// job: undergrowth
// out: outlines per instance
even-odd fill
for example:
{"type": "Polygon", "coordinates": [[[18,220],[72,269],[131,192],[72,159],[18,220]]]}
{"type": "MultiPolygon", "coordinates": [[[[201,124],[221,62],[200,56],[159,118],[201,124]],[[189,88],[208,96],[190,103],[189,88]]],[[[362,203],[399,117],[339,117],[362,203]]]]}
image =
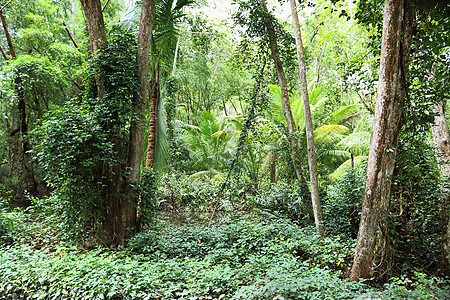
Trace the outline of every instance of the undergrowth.
{"type": "MultiPolygon", "coordinates": [[[[371,287],[364,282],[352,283],[346,281],[354,240],[347,242],[338,238],[321,239],[312,229],[300,228],[292,222],[283,220],[266,220],[246,215],[239,215],[228,218],[209,228],[203,225],[162,226],[149,228],[130,239],[126,249],[116,250],[101,248],[91,251],[49,242],[36,244],[21,238],[12,243],[3,241],[0,252],[0,295],[25,299],[375,299],[381,298],[388,299],[444,299],[449,296],[445,289],[448,283],[420,274],[414,279],[400,278],[390,284],[382,291],[371,287]]],[[[22,223],[21,231],[26,229],[22,223]]],[[[9,236],[15,236],[13,231],[9,236]]]]}

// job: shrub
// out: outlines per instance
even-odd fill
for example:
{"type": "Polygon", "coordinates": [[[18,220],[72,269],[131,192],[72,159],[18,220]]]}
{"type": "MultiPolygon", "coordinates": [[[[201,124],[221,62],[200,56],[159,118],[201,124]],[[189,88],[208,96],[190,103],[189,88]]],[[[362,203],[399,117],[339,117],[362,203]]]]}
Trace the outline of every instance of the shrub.
{"type": "Polygon", "coordinates": [[[358,231],[360,219],[360,211],[364,194],[366,168],[358,168],[347,172],[339,180],[329,187],[328,192],[323,204],[324,224],[326,224],[326,229],[329,234],[344,234],[349,237],[356,238],[358,231]]]}

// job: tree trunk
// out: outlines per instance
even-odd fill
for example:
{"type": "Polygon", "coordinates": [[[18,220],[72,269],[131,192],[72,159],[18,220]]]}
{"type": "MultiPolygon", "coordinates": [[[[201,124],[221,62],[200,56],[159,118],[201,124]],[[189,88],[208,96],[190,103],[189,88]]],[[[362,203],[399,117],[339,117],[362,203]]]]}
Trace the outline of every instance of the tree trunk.
{"type": "MultiPolygon", "coordinates": [[[[25,97],[24,90],[22,86],[22,79],[20,74],[17,74],[15,81],[15,85],[18,102],[18,109],[19,119],[17,139],[17,156],[21,169],[21,180],[24,182],[26,190],[33,195],[37,193],[37,184],[34,176],[34,172],[32,162],[31,148],[28,137],[28,125],[27,121],[25,97]]],[[[16,59],[16,54],[3,12],[0,9],[0,17],[5,34],[12,59],[16,59]]],[[[7,59],[5,52],[4,55],[5,59],[7,59]]]]}
{"type": "MultiPolygon", "coordinates": [[[[104,22],[100,0],[80,0],[83,12],[85,16],[90,42],[91,53],[94,55],[100,49],[107,47],[107,42],[106,33],[105,29],[104,22]]],[[[105,90],[104,82],[102,76],[96,76],[95,80],[96,80],[98,94],[99,98],[103,97],[105,90]]]]}
{"type": "Polygon", "coordinates": [[[22,85],[22,80],[20,76],[21,75],[17,75],[15,82],[18,100],[19,122],[18,147],[18,159],[20,163],[21,167],[21,178],[25,185],[25,188],[30,194],[35,195],[37,192],[37,184],[34,176],[34,172],[32,163],[31,148],[28,137],[28,127],[26,113],[26,108],[24,91],[22,85]]]}
{"type": "Polygon", "coordinates": [[[317,164],[314,141],[314,134],[312,124],[312,119],[309,100],[307,79],[306,76],[306,67],[303,47],[298,17],[297,13],[296,0],[290,0],[293,21],[294,29],[294,33],[296,41],[300,78],[301,92],[304,109],[306,134],[307,138],[307,148],[309,165],[311,189],[311,197],[315,223],[317,229],[322,238],[325,236],[325,228],[324,230],[322,211],[319,196],[319,190],[318,177],[317,164]]]}
{"type": "MultiPolygon", "coordinates": [[[[450,178],[450,136],[447,125],[445,121],[445,115],[443,107],[441,103],[434,104],[433,112],[435,115],[434,123],[431,127],[433,139],[435,145],[437,149],[436,157],[438,162],[438,167],[440,172],[441,182],[447,182],[450,178]]],[[[442,221],[443,227],[443,235],[444,241],[442,244],[442,254],[444,262],[448,267],[450,264],[450,219],[446,213],[450,197],[450,192],[448,188],[446,188],[444,183],[443,194],[443,199],[442,208],[443,216],[442,221]]]]}
{"type": "MultiPolygon", "coordinates": [[[[284,115],[286,120],[289,133],[289,139],[291,151],[291,158],[294,170],[302,188],[306,191],[308,188],[306,179],[301,169],[302,162],[301,160],[298,140],[296,137],[297,128],[294,121],[290,105],[287,83],[282,63],[279,57],[279,53],[276,34],[271,17],[268,12],[265,0],[261,0],[261,6],[265,16],[265,20],[269,42],[269,46],[276,69],[282,94],[282,104],[284,115]]],[[[313,211],[309,199],[304,200],[305,207],[309,224],[313,224],[313,211]]]]}
{"type": "Polygon", "coordinates": [[[275,184],[276,182],[276,155],[272,153],[271,152],[270,159],[270,182],[271,184],[275,184]]]}
{"type": "Polygon", "coordinates": [[[0,17],[5,34],[9,48],[12,59],[16,59],[16,55],[12,41],[8,28],[6,22],[6,20],[3,14],[2,10],[0,10],[0,17]]]}
{"type": "Polygon", "coordinates": [[[148,142],[146,162],[146,168],[152,168],[154,159],[154,155],[156,142],[157,126],[157,107],[159,96],[159,78],[157,79],[151,79],[151,87],[149,99],[150,103],[149,121],[148,138],[148,142]]]}
{"type": "Polygon", "coordinates": [[[375,114],[369,154],[365,194],[361,214],[361,219],[350,280],[356,281],[360,278],[370,278],[372,274],[372,265],[378,225],[381,216],[389,204],[391,181],[393,171],[399,132],[402,125],[401,111],[399,107],[400,96],[399,89],[403,89],[400,80],[401,53],[400,49],[403,14],[403,0],[386,0],[384,12],[380,70],[375,114]]]}
{"type": "Polygon", "coordinates": [[[151,36],[155,11],[155,0],[143,0],[140,21],[138,37],[138,50],[137,57],[139,81],[139,86],[138,90],[133,97],[133,105],[136,109],[138,113],[138,117],[131,122],[129,150],[128,157],[128,166],[130,170],[126,192],[127,198],[127,205],[125,209],[123,218],[127,226],[136,226],[137,223],[136,192],[134,185],[139,182],[141,170],[141,166],[144,150],[144,142],[146,126],[146,107],[148,96],[148,83],[150,38],[151,36]]]}

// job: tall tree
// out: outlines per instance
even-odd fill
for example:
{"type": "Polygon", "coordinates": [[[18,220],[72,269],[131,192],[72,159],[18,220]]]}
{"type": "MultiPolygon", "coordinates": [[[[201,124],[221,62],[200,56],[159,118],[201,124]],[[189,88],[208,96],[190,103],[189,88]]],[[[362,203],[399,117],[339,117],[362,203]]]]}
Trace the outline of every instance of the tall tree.
{"type": "MultiPolygon", "coordinates": [[[[264,23],[267,29],[267,37],[269,42],[269,46],[277,73],[282,95],[282,104],[284,115],[286,120],[289,133],[289,140],[291,148],[291,160],[297,177],[300,182],[300,185],[307,189],[307,184],[306,179],[301,169],[302,162],[300,156],[299,143],[296,135],[297,129],[292,113],[289,100],[289,95],[287,82],[282,62],[280,58],[276,34],[271,15],[269,14],[265,0],[260,0],[260,4],[262,9],[264,23]]],[[[308,216],[309,223],[312,223],[312,209],[308,199],[304,202],[308,216]]]]}
{"type": "MultiPolygon", "coordinates": [[[[28,124],[24,90],[22,77],[19,71],[17,72],[14,81],[18,102],[17,106],[19,121],[17,125],[18,128],[9,133],[12,140],[14,140],[13,136],[17,136],[15,149],[17,149],[17,155],[21,168],[21,178],[25,185],[26,190],[32,194],[37,194],[37,184],[35,179],[33,165],[31,159],[31,147],[28,135],[28,124]]],[[[7,25],[5,16],[3,14],[3,10],[9,2],[0,9],[0,17],[8,45],[11,57],[14,61],[17,58],[15,50],[9,30],[7,25]]],[[[6,54],[3,54],[5,58],[7,58],[6,54]]]]}
{"type": "MultiPolygon", "coordinates": [[[[435,103],[433,111],[435,113],[434,124],[431,125],[433,140],[435,145],[437,149],[437,158],[441,179],[443,182],[450,179],[450,136],[447,125],[445,121],[445,115],[443,107],[441,103],[435,103]]],[[[450,220],[447,220],[447,226],[446,233],[443,237],[447,239],[443,244],[443,253],[445,257],[447,265],[450,265],[450,220]]],[[[449,192],[448,188],[443,190],[444,194],[444,201],[448,203],[450,191],[449,192]]],[[[444,212],[446,207],[443,205],[444,212]]]]}
{"type": "Polygon", "coordinates": [[[385,0],[381,53],[381,58],[376,107],[368,161],[368,167],[364,199],[361,214],[361,219],[350,280],[355,281],[361,278],[368,278],[372,276],[372,266],[377,232],[380,220],[387,211],[389,201],[392,175],[394,166],[399,133],[403,123],[403,119],[400,104],[405,99],[406,65],[409,53],[408,46],[408,30],[404,31],[402,43],[402,27],[410,9],[408,0],[385,0]]]}
{"type": "MultiPolygon", "coordinates": [[[[100,0],[80,0],[83,11],[85,16],[90,42],[91,53],[94,55],[99,50],[104,48],[108,45],[105,28],[101,5],[100,0]]],[[[97,88],[99,97],[102,98],[105,90],[103,79],[98,74],[95,79],[96,79],[97,88]]]]}
{"type": "Polygon", "coordinates": [[[294,33],[296,41],[300,78],[301,93],[303,102],[307,143],[308,158],[310,175],[311,193],[312,206],[313,208],[315,224],[321,236],[324,237],[325,233],[321,206],[319,196],[319,191],[318,176],[316,155],[314,141],[314,132],[312,123],[312,119],[309,100],[308,85],[306,75],[306,66],[303,46],[297,10],[296,0],[290,0],[291,10],[294,28],[294,33]]]}
{"type": "MultiPolygon", "coordinates": [[[[150,40],[153,25],[155,0],[143,0],[139,26],[137,55],[138,73],[138,88],[133,97],[133,101],[132,106],[136,108],[137,115],[131,122],[129,137],[128,157],[126,166],[125,168],[129,171],[126,182],[123,187],[118,170],[110,170],[110,174],[106,177],[108,189],[104,195],[108,208],[105,220],[104,228],[108,242],[122,244],[131,231],[136,227],[137,223],[136,193],[135,186],[139,182],[142,160],[144,149],[144,143],[146,124],[146,104],[148,97],[148,84],[150,40]]],[[[86,19],[88,31],[91,43],[91,50],[93,54],[98,50],[107,45],[106,37],[100,0],[80,0],[86,19]]],[[[103,95],[104,91],[104,84],[102,87],[102,77],[96,78],[100,99],[103,95]]],[[[120,142],[116,139],[115,144],[120,142]]]]}

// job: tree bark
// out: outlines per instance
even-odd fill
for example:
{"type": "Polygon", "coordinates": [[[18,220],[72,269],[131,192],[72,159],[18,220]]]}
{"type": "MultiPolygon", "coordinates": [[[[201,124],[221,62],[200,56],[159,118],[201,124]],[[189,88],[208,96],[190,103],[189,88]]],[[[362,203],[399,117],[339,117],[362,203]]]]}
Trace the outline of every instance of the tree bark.
{"type": "Polygon", "coordinates": [[[16,55],[14,47],[12,41],[7,25],[6,20],[3,14],[3,12],[4,11],[0,10],[0,17],[5,34],[10,52],[12,59],[16,59],[16,55]]]}
{"type": "MultiPolygon", "coordinates": [[[[80,0],[83,12],[85,16],[90,42],[90,46],[92,54],[95,55],[98,50],[107,47],[107,41],[105,28],[101,5],[100,0],[80,0]]],[[[99,98],[103,98],[105,90],[104,82],[102,76],[96,76],[95,80],[96,80],[98,94],[99,98]]]]}
{"type": "Polygon", "coordinates": [[[15,80],[15,82],[18,100],[19,122],[18,149],[18,159],[20,163],[21,167],[21,178],[25,185],[26,190],[31,194],[34,195],[37,193],[37,184],[35,179],[34,174],[33,166],[31,161],[32,157],[31,152],[31,148],[28,137],[28,126],[27,121],[26,110],[25,97],[22,85],[22,78],[18,74],[15,80]]]}
{"type": "Polygon", "coordinates": [[[148,141],[147,153],[146,162],[146,168],[153,168],[154,155],[156,142],[157,126],[157,107],[159,96],[159,78],[156,79],[152,79],[151,83],[151,87],[149,99],[150,105],[149,118],[148,141]]]}
{"type": "Polygon", "coordinates": [[[399,106],[400,98],[399,88],[402,88],[400,80],[401,50],[401,33],[403,17],[403,0],[386,0],[384,11],[381,56],[380,70],[375,114],[369,154],[365,194],[361,214],[361,219],[350,280],[356,281],[360,278],[370,278],[372,274],[372,265],[378,225],[381,215],[386,209],[389,204],[391,182],[399,133],[403,122],[401,117],[402,113],[399,106]]]}
{"type": "MultiPolygon", "coordinates": [[[[433,140],[437,150],[436,157],[440,173],[441,181],[446,183],[450,178],[450,136],[447,125],[445,121],[445,115],[442,103],[436,103],[433,108],[433,112],[435,115],[434,123],[431,127],[433,140]]],[[[443,228],[443,236],[444,240],[442,244],[442,253],[444,262],[448,267],[450,264],[450,218],[445,214],[450,197],[450,192],[448,188],[446,188],[444,183],[443,194],[443,199],[442,208],[443,216],[442,221],[445,228],[443,228]]]]}
{"type": "Polygon", "coordinates": [[[314,141],[314,133],[312,123],[312,119],[309,100],[308,87],[306,75],[306,66],[302,41],[296,5],[296,0],[290,0],[294,29],[294,33],[296,41],[298,59],[300,78],[301,92],[304,108],[305,124],[307,140],[307,147],[309,166],[311,190],[311,197],[315,223],[317,229],[322,238],[325,236],[325,228],[324,230],[322,211],[319,196],[319,190],[318,177],[317,164],[314,141]]]}
{"type": "Polygon", "coordinates": [[[155,9],[155,0],[143,0],[140,21],[138,37],[138,50],[137,57],[139,81],[139,86],[138,90],[133,97],[133,105],[136,109],[138,114],[137,118],[131,122],[128,161],[128,166],[130,169],[126,194],[128,202],[127,207],[124,212],[124,220],[128,226],[137,226],[136,189],[132,186],[139,182],[141,170],[141,166],[144,149],[144,142],[146,126],[146,108],[148,96],[149,52],[150,54],[150,39],[152,31],[155,9]]]}
{"type": "MultiPolygon", "coordinates": [[[[260,1],[263,12],[265,15],[265,20],[270,49],[277,73],[282,94],[282,105],[284,114],[287,124],[289,135],[289,139],[291,151],[291,158],[294,170],[301,186],[304,190],[308,190],[307,181],[301,169],[302,162],[301,160],[298,140],[296,136],[297,128],[293,118],[289,100],[289,96],[286,77],[284,71],[282,63],[280,59],[276,34],[272,21],[267,8],[265,0],[260,1]]],[[[309,199],[305,199],[304,203],[309,224],[313,224],[313,211],[309,199]]]]}

